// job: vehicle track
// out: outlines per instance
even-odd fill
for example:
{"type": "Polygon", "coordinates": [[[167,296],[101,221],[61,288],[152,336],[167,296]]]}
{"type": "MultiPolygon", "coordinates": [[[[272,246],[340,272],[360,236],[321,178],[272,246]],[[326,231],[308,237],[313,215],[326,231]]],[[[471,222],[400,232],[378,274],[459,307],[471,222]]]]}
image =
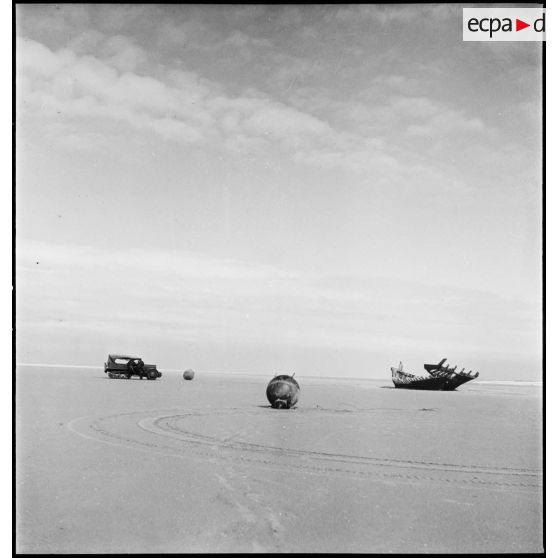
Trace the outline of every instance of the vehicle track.
{"type": "MultiPolygon", "coordinates": [[[[235,416],[263,417],[268,409],[229,408],[216,410],[164,410],[142,411],[103,416],[76,418],[68,424],[68,428],[75,433],[96,441],[179,457],[231,463],[320,475],[338,475],[355,478],[372,478],[386,482],[420,482],[446,484],[455,483],[466,486],[498,490],[526,490],[541,489],[542,473],[536,469],[506,467],[481,464],[459,464],[409,459],[395,459],[318,451],[314,449],[296,449],[246,441],[198,432],[190,423],[192,418],[221,416],[227,418],[235,416]]],[[[301,414],[317,414],[321,416],[338,414],[340,410],[319,408],[319,410],[305,409],[301,414]]],[[[355,410],[349,412],[359,414],[370,414],[375,410],[355,410]]]]}

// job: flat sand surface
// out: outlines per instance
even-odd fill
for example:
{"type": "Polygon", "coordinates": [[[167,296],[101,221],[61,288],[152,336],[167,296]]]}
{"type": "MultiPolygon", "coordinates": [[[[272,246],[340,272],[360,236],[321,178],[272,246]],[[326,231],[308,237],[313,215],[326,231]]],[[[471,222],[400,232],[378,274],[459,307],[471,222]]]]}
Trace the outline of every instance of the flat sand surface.
{"type": "Polygon", "coordinates": [[[471,382],[454,392],[393,390],[390,378],[380,381],[319,380],[296,375],[301,387],[298,407],[289,411],[270,409],[264,391],[271,377],[197,373],[194,381],[184,381],[179,373],[166,372],[159,381],[109,380],[101,369],[18,367],[16,374],[17,551],[22,553],[309,552],[426,553],[542,552],[542,387],[471,382]]]}

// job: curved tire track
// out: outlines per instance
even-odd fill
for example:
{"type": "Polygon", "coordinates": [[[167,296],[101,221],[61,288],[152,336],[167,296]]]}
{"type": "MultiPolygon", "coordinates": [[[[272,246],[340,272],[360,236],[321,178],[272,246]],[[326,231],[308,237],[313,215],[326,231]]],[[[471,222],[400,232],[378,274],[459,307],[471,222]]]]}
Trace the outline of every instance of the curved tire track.
{"type": "MultiPolygon", "coordinates": [[[[186,411],[166,410],[140,411],[103,416],[76,418],[67,425],[70,430],[79,435],[101,442],[177,457],[202,459],[215,462],[224,461],[253,466],[323,475],[337,475],[356,478],[373,478],[390,482],[429,482],[445,484],[454,483],[485,488],[514,490],[541,489],[542,478],[541,472],[533,469],[490,466],[479,464],[466,465],[407,459],[390,459],[283,447],[219,437],[197,432],[194,428],[185,427],[188,418],[199,417],[262,416],[268,409],[229,408],[216,410],[190,410],[186,411]]],[[[339,410],[327,410],[322,408],[317,411],[320,416],[339,413],[339,410]]],[[[350,413],[369,413],[374,411],[363,410],[350,413]]],[[[305,415],[313,410],[304,410],[305,415]]]]}

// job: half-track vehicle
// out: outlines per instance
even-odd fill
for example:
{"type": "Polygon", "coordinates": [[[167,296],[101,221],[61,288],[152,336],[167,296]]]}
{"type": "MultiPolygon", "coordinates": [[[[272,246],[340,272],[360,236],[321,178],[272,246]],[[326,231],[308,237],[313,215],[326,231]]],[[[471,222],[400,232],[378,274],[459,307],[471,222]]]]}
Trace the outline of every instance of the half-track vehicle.
{"type": "Polygon", "coordinates": [[[113,354],[109,354],[107,360],[104,364],[104,371],[111,379],[129,379],[133,376],[137,376],[140,379],[146,378],[149,380],[154,380],[163,376],[157,369],[155,364],[145,364],[143,360],[139,357],[113,354]]]}

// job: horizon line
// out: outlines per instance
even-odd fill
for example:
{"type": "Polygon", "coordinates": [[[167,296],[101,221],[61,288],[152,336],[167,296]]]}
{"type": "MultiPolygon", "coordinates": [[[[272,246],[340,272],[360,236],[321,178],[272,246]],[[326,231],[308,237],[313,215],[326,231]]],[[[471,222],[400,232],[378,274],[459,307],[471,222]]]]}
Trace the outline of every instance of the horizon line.
{"type": "MultiPolygon", "coordinates": [[[[96,369],[103,369],[98,365],[57,364],[49,363],[27,363],[17,362],[16,366],[55,368],[73,368],[96,369]]],[[[298,377],[307,378],[337,379],[358,380],[384,380],[385,376],[375,376],[371,377],[363,376],[342,376],[320,375],[307,375],[295,373],[298,377]]],[[[197,369],[195,373],[214,374],[245,375],[246,376],[268,376],[267,372],[258,373],[256,372],[242,372],[227,370],[209,370],[197,369]]],[[[476,383],[501,383],[506,384],[519,382],[540,385],[544,384],[542,380],[523,380],[519,379],[515,380],[510,379],[496,380],[493,379],[481,380],[476,379],[476,383]]],[[[169,372],[182,373],[183,369],[161,368],[161,372],[169,372]]],[[[271,374],[278,374],[287,372],[271,372],[271,374]]]]}

